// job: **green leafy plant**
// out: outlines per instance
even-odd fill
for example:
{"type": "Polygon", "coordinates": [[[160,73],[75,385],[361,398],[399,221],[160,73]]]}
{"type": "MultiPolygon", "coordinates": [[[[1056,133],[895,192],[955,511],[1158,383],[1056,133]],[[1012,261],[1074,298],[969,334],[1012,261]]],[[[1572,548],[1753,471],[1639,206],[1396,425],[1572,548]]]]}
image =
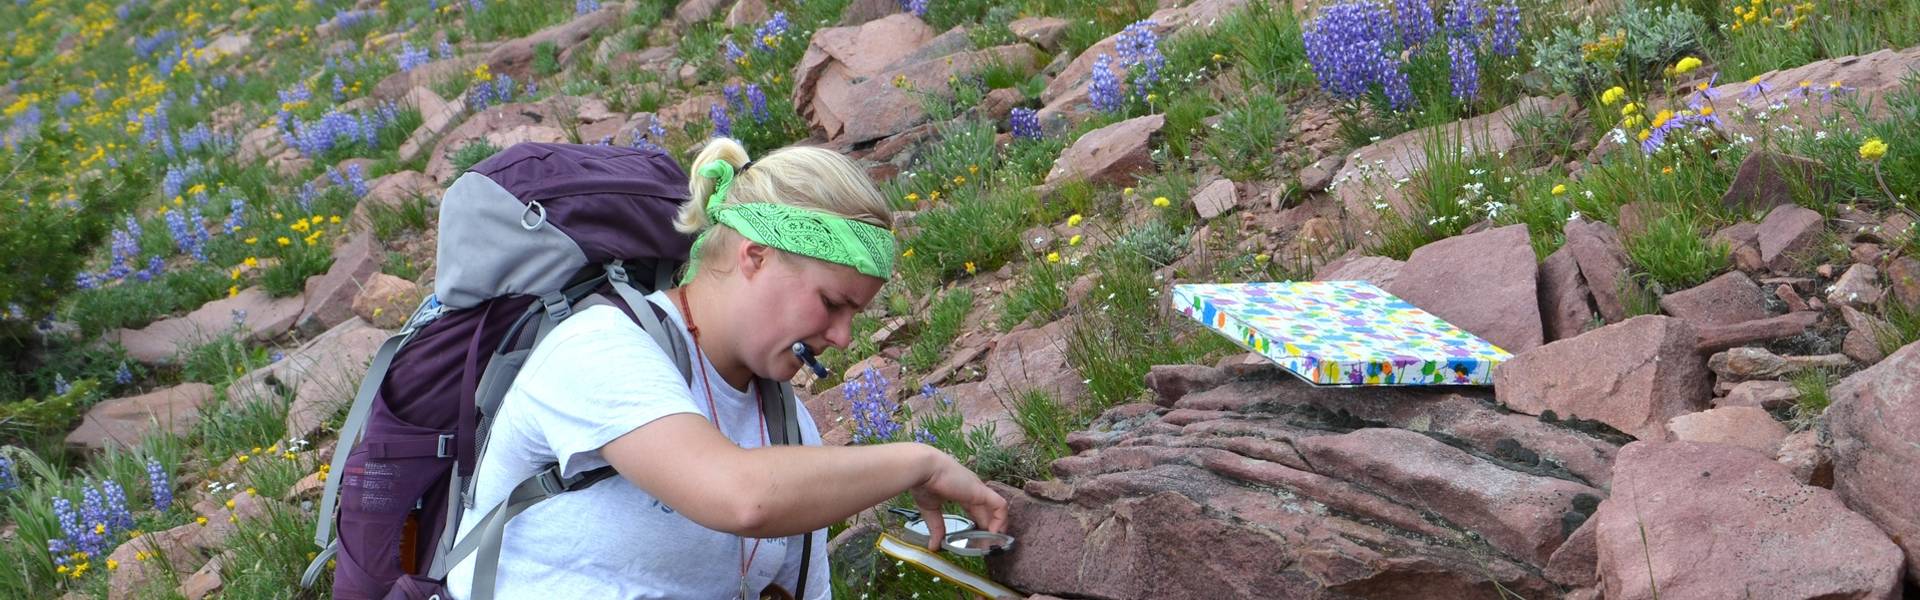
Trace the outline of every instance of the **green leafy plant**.
{"type": "Polygon", "coordinates": [[[1255,181],[1271,178],[1275,147],[1288,128],[1286,110],[1277,97],[1257,92],[1223,114],[1218,124],[1207,137],[1203,147],[1210,161],[1229,178],[1236,181],[1255,181]]]}
{"type": "Polygon", "coordinates": [[[1681,6],[1656,6],[1649,8],[1630,0],[1602,22],[1584,21],[1575,29],[1557,28],[1550,38],[1534,40],[1535,63],[1547,74],[1556,90],[1589,97],[1614,82],[1640,83],[1656,77],[1682,56],[1699,53],[1707,35],[1707,25],[1702,17],[1681,6]]]}

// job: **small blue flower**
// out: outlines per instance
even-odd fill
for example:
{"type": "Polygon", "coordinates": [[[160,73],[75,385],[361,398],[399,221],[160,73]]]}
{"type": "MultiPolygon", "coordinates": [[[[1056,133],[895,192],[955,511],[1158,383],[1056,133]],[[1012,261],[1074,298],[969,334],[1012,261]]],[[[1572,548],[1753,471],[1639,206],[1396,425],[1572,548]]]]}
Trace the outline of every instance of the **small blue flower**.
{"type": "Polygon", "coordinates": [[[1451,92],[1454,98],[1463,102],[1470,102],[1478,96],[1478,68],[1475,53],[1476,44],[1466,39],[1455,37],[1449,39],[1450,75],[1451,92]]]}
{"type": "Polygon", "coordinates": [[[602,4],[597,0],[576,0],[576,16],[583,15],[600,10],[602,4]]]}
{"type": "Polygon", "coordinates": [[[1010,129],[1014,139],[1021,139],[1036,140],[1042,138],[1042,132],[1037,114],[1034,109],[1021,107],[1012,109],[1010,116],[1010,129]]]}
{"type": "Polygon", "coordinates": [[[1521,18],[1520,8],[1510,0],[1495,9],[1493,28],[1491,40],[1491,50],[1495,55],[1503,57],[1511,57],[1516,55],[1519,49],[1520,35],[1519,29],[1521,18]]]}
{"type": "Polygon", "coordinates": [[[64,374],[56,373],[53,385],[53,391],[56,396],[66,396],[71,390],[71,385],[64,376],[64,374]]]}
{"type": "Polygon", "coordinates": [[[713,135],[719,137],[730,137],[732,134],[732,125],[731,120],[725,108],[721,105],[716,103],[710,106],[709,116],[713,126],[713,135]]]}
{"type": "Polygon", "coordinates": [[[745,89],[745,96],[751,116],[755,123],[763,123],[771,117],[767,104],[767,98],[763,90],[756,84],[748,84],[745,89]]]}
{"type": "Polygon", "coordinates": [[[127,363],[123,360],[119,365],[115,373],[115,383],[119,385],[127,385],[132,384],[133,376],[127,363]]]}
{"type": "Polygon", "coordinates": [[[14,468],[13,462],[5,456],[0,456],[0,492],[10,491],[19,487],[14,468]]]}
{"type": "Polygon", "coordinates": [[[150,488],[150,493],[155,510],[165,512],[171,506],[173,499],[173,492],[168,474],[157,460],[150,458],[147,464],[148,481],[150,488]]]}
{"type": "Polygon", "coordinates": [[[1116,112],[1123,108],[1118,78],[1114,72],[1111,55],[1103,53],[1096,57],[1093,67],[1088,91],[1090,104],[1097,110],[1104,112],[1116,112]]]}

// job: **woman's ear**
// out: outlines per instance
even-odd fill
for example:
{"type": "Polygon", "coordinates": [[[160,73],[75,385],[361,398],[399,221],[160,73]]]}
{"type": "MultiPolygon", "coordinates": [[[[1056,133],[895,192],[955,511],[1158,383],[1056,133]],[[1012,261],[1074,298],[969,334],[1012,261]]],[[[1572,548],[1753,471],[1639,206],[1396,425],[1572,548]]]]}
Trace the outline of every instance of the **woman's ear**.
{"type": "Polygon", "coordinates": [[[767,261],[772,258],[773,248],[748,240],[744,240],[737,251],[736,262],[741,270],[741,274],[748,279],[752,279],[767,266],[767,261]]]}

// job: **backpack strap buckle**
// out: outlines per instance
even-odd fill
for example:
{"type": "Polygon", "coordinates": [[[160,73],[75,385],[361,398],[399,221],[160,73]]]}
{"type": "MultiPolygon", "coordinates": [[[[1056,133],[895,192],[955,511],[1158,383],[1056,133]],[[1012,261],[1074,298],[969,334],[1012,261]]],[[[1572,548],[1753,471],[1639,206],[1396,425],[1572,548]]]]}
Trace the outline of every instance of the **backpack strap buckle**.
{"type": "Polygon", "coordinates": [[[541,296],[540,301],[549,317],[556,322],[562,321],[571,316],[572,308],[564,292],[553,292],[541,296]]]}
{"type": "Polygon", "coordinates": [[[550,497],[567,492],[567,486],[563,478],[558,464],[554,464],[535,474],[530,479],[537,484],[545,496],[550,497]]]}
{"type": "Polygon", "coordinates": [[[628,273],[623,265],[623,261],[617,259],[608,263],[605,267],[606,272],[610,281],[621,283],[625,283],[630,281],[628,273]]]}
{"type": "Polygon", "coordinates": [[[441,434],[437,437],[435,457],[440,458],[454,458],[456,449],[453,443],[456,434],[441,434]]]}

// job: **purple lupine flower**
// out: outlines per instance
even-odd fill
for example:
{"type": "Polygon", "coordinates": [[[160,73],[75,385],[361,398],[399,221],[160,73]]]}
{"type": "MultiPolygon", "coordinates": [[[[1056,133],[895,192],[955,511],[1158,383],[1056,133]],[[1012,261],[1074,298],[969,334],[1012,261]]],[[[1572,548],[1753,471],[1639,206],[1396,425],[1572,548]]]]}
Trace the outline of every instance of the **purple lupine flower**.
{"type": "Polygon", "coordinates": [[[270,352],[269,357],[270,363],[276,363],[282,360],[285,356],[283,352],[277,350],[270,352]]]}
{"type": "Polygon", "coordinates": [[[83,271],[75,274],[75,285],[77,289],[84,290],[96,289],[100,284],[99,276],[89,272],[83,271]]]}
{"type": "Polygon", "coordinates": [[[1122,108],[1122,102],[1118,79],[1112,65],[1112,56],[1102,53],[1095,60],[1089,86],[1089,99],[1092,106],[1097,110],[1105,112],[1117,112],[1122,108]]]}
{"type": "Polygon", "coordinates": [[[1403,48],[1413,48],[1422,44],[1433,36],[1437,28],[1430,0],[1403,0],[1395,2],[1396,16],[1403,48]]]}
{"type": "Polygon", "coordinates": [[[230,212],[223,226],[225,233],[230,235],[238,232],[245,224],[245,216],[246,205],[243,199],[235,197],[230,202],[230,212]]]}
{"type": "Polygon", "coordinates": [[[119,365],[115,373],[114,379],[116,384],[121,385],[127,385],[132,384],[133,376],[127,363],[123,360],[119,365]]]}
{"type": "Polygon", "coordinates": [[[432,60],[427,48],[416,48],[409,42],[404,42],[396,59],[400,70],[405,72],[426,64],[432,60]]]}
{"type": "Polygon", "coordinates": [[[1022,107],[1012,109],[1010,117],[1010,127],[1013,137],[1017,139],[1039,140],[1043,136],[1036,110],[1022,107]]]}
{"type": "Polygon", "coordinates": [[[71,391],[71,385],[61,373],[56,373],[53,385],[53,391],[56,396],[64,396],[71,391]]]}
{"type": "Polygon", "coordinates": [[[155,510],[165,512],[170,508],[173,500],[173,492],[168,474],[157,460],[150,458],[147,464],[147,470],[150,493],[155,510]]]}
{"type": "Polygon", "coordinates": [[[600,10],[601,4],[596,0],[576,0],[576,16],[583,15],[600,10]]]}
{"type": "Polygon", "coordinates": [[[168,226],[169,233],[180,253],[191,253],[196,239],[190,231],[183,211],[174,210],[166,213],[165,220],[168,226]]]}
{"type": "Polygon", "coordinates": [[[765,123],[771,116],[767,106],[767,98],[763,90],[756,84],[748,84],[745,89],[745,95],[752,119],[756,123],[765,123]]]}
{"type": "Polygon", "coordinates": [[[1511,57],[1517,54],[1519,49],[1521,13],[1519,7],[1511,0],[1509,0],[1495,9],[1491,43],[1491,50],[1496,56],[1511,57]]]}
{"type": "Polygon", "coordinates": [[[782,37],[790,30],[791,26],[785,11],[776,11],[770,18],[755,30],[753,40],[753,45],[756,50],[762,52],[771,52],[780,42],[782,37]]]}
{"type": "Polygon", "coordinates": [[[723,87],[723,95],[726,100],[728,109],[733,112],[745,112],[745,107],[740,84],[730,83],[723,87]]]}
{"type": "Polygon", "coordinates": [[[1478,68],[1475,53],[1476,43],[1455,36],[1449,40],[1450,75],[1451,90],[1453,97],[1463,102],[1470,102],[1478,96],[1478,68]]]}
{"type": "Polygon", "coordinates": [[[10,491],[19,487],[18,481],[16,477],[12,461],[4,456],[0,456],[0,492],[10,491]]]}
{"type": "Polygon", "coordinates": [[[1395,109],[1402,110],[1412,105],[1411,90],[1398,58],[1389,52],[1390,41],[1394,40],[1392,16],[1380,5],[1370,0],[1355,0],[1326,7],[1303,28],[1303,41],[1311,67],[1324,90],[1341,99],[1357,100],[1379,85],[1395,109]]]}
{"type": "Polygon", "coordinates": [[[454,58],[455,54],[453,48],[449,42],[444,38],[440,40],[438,48],[440,53],[440,57],[442,60],[454,58]]]}
{"type": "Polygon", "coordinates": [[[902,10],[922,19],[926,16],[928,8],[928,0],[898,0],[902,10]]]}
{"type": "Polygon", "coordinates": [[[931,431],[924,427],[916,428],[914,436],[915,441],[923,444],[932,445],[937,442],[937,438],[931,431]]]}
{"type": "Polygon", "coordinates": [[[721,104],[716,103],[711,105],[709,115],[713,125],[713,135],[717,137],[729,137],[732,135],[731,126],[732,128],[731,120],[726,110],[721,104]]]}
{"type": "Polygon", "coordinates": [[[724,43],[725,49],[725,56],[728,62],[737,64],[745,57],[745,53],[732,38],[727,38],[724,43]]]}
{"type": "Polygon", "coordinates": [[[899,406],[891,398],[889,391],[890,382],[875,369],[867,369],[856,381],[848,382],[843,391],[850,403],[855,421],[854,442],[864,444],[891,441],[899,434],[902,425],[894,418],[899,406]]]}
{"type": "Polygon", "coordinates": [[[153,255],[149,257],[146,268],[138,273],[139,281],[146,282],[163,273],[165,266],[163,257],[159,255],[153,255]]]}
{"type": "Polygon", "coordinates": [[[345,81],[339,74],[335,74],[333,78],[332,87],[333,98],[335,102],[339,102],[345,99],[346,85],[345,81]]]}
{"type": "Polygon", "coordinates": [[[135,525],[135,520],[128,504],[124,489],[116,480],[106,479],[101,482],[100,487],[104,496],[105,504],[106,522],[110,531],[115,533],[131,531],[135,525]]]}
{"type": "Polygon", "coordinates": [[[85,531],[82,527],[79,515],[75,510],[71,501],[64,497],[56,496],[51,501],[51,508],[61,528],[62,538],[49,540],[49,552],[53,554],[58,564],[65,565],[69,559],[67,555],[79,545],[84,536],[85,531]]]}
{"type": "Polygon", "coordinates": [[[1116,42],[1116,50],[1119,55],[1120,67],[1125,70],[1140,68],[1133,81],[1135,96],[1144,97],[1149,91],[1150,86],[1158,82],[1161,68],[1166,64],[1166,60],[1157,47],[1159,35],[1153,29],[1156,23],[1149,18],[1129,25],[1118,35],[1116,42]]]}
{"type": "Polygon", "coordinates": [[[98,488],[89,483],[83,487],[83,497],[79,513],[80,535],[72,538],[79,550],[93,556],[104,556],[108,537],[111,532],[109,521],[109,515],[105,501],[98,488]]]}
{"type": "Polygon", "coordinates": [[[346,182],[351,189],[355,198],[361,198],[366,196],[369,191],[369,185],[364,176],[362,168],[360,164],[356,163],[347,165],[345,174],[346,182]]]}
{"type": "Polygon", "coordinates": [[[1477,0],[1453,0],[1446,15],[1446,26],[1449,36],[1468,39],[1476,39],[1479,35],[1479,31],[1487,21],[1487,12],[1483,5],[1477,0]]]}
{"type": "Polygon", "coordinates": [[[248,312],[244,309],[232,309],[230,312],[230,318],[234,326],[242,326],[246,323],[248,312]]]}

